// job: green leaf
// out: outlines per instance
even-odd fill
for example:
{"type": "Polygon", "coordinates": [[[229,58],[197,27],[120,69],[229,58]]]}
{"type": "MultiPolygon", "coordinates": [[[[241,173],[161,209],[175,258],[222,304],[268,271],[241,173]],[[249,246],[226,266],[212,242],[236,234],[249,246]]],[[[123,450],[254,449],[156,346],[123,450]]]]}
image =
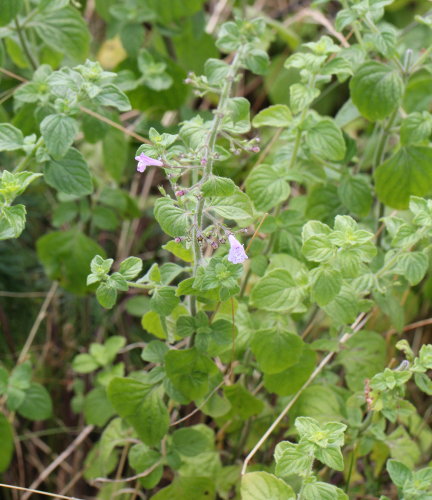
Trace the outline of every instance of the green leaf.
{"type": "Polygon", "coordinates": [[[173,237],[186,235],[189,230],[189,218],[183,210],[176,206],[172,199],[163,197],[156,200],[154,208],[154,214],[156,219],[164,232],[173,237]]]}
{"type": "Polygon", "coordinates": [[[294,83],[289,87],[290,95],[290,104],[292,112],[295,114],[310,106],[315,99],[319,96],[320,92],[318,89],[309,87],[299,83],[294,83]]]}
{"type": "Polygon", "coordinates": [[[141,259],[137,257],[129,257],[120,263],[119,271],[123,276],[126,280],[130,280],[136,278],[141,271],[143,266],[143,263],[141,259]]]}
{"type": "Polygon", "coordinates": [[[182,243],[178,243],[172,240],[161,247],[168,251],[178,258],[186,262],[193,262],[193,255],[191,250],[185,247],[182,243]]]}
{"type": "Polygon", "coordinates": [[[402,489],[407,480],[412,479],[412,473],[408,467],[402,463],[396,460],[391,459],[387,461],[386,467],[392,481],[397,487],[402,489]]]}
{"type": "Polygon", "coordinates": [[[44,118],[40,125],[40,129],[48,151],[54,159],[59,159],[65,156],[73,142],[78,129],[77,121],[72,118],[63,114],[51,114],[44,118]]]}
{"type": "Polygon", "coordinates": [[[361,391],[364,387],[364,380],[373,376],[377,373],[383,370],[386,364],[386,343],[384,338],[380,334],[370,331],[360,331],[346,342],[346,349],[341,350],[338,354],[336,359],[337,363],[341,363],[344,367],[347,384],[350,390],[355,391],[361,391]]]}
{"type": "Polygon", "coordinates": [[[275,104],[277,105],[272,105],[262,110],[253,118],[252,122],[253,126],[257,128],[265,126],[275,127],[282,128],[289,127],[292,122],[292,114],[288,106],[281,104],[275,104]]]}
{"type": "Polygon", "coordinates": [[[400,131],[400,139],[402,145],[407,145],[420,143],[428,139],[432,132],[432,119],[431,114],[425,111],[421,113],[416,112],[409,115],[402,121],[400,131]]]}
{"type": "Polygon", "coordinates": [[[283,396],[294,394],[301,388],[315,368],[316,364],[316,354],[312,349],[305,345],[298,362],[282,372],[275,374],[264,374],[264,385],[267,390],[278,395],[283,396]]]}
{"type": "Polygon", "coordinates": [[[244,475],[241,481],[241,496],[242,500],[284,500],[295,499],[296,496],[292,488],[283,481],[272,474],[265,472],[252,472],[244,475]]]}
{"type": "Polygon", "coordinates": [[[43,265],[47,274],[51,279],[60,281],[61,286],[74,293],[83,294],[86,292],[86,280],[91,261],[95,255],[104,255],[104,250],[92,239],[77,230],[73,229],[68,231],[61,231],[49,233],[38,239],[36,243],[37,252],[39,259],[43,265]]]}
{"type": "Polygon", "coordinates": [[[302,247],[302,252],[306,259],[316,262],[324,262],[329,260],[333,258],[336,254],[336,248],[329,239],[328,236],[319,236],[311,236],[305,240],[302,247]]]}
{"type": "Polygon", "coordinates": [[[210,478],[204,477],[188,477],[178,476],[170,485],[162,489],[150,498],[150,500],[174,500],[215,500],[216,496],[214,481],[210,478]]]}
{"type": "Polygon", "coordinates": [[[8,170],[4,170],[0,176],[0,201],[3,201],[2,197],[7,204],[11,204],[18,195],[22,194],[31,183],[37,178],[42,176],[42,174],[25,171],[16,173],[9,172],[8,170]]]}
{"type": "Polygon", "coordinates": [[[52,401],[49,393],[43,386],[37,383],[32,383],[25,393],[25,399],[17,409],[18,413],[24,417],[33,420],[44,420],[50,417],[52,413],[52,401]]]}
{"type": "Polygon", "coordinates": [[[26,210],[24,205],[15,205],[10,207],[8,206],[3,206],[0,211],[0,241],[11,238],[18,238],[21,234],[24,229],[26,220],[26,210]]]}
{"type": "Polygon", "coordinates": [[[41,12],[37,14],[27,26],[34,28],[39,37],[44,41],[44,43],[56,51],[60,51],[75,60],[82,61],[87,55],[89,48],[90,36],[85,21],[79,12],[74,8],[69,6],[62,9],[48,12],[41,12]]]}
{"type": "Polygon", "coordinates": [[[274,167],[267,165],[260,165],[253,169],[246,181],[246,192],[252,200],[257,210],[265,212],[269,210],[288,198],[290,194],[290,187],[289,183],[282,179],[280,174],[274,167]]]}
{"type": "Polygon", "coordinates": [[[52,160],[47,163],[45,167],[45,181],[52,187],[63,193],[79,196],[84,196],[93,193],[93,184],[88,165],[81,153],[74,148],[70,148],[64,157],[58,160],[52,160]]]}
{"type": "Polygon", "coordinates": [[[219,372],[216,367],[208,357],[198,352],[195,348],[181,350],[170,350],[165,356],[166,373],[175,388],[185,397],[191,400],[195,400],[205,396],[208,392],[209,388],[209,377],[214,375],[219,372]]]}
{"type": "Polygon", "coordinates": [[[142,352],[141,354],[141,358],[146,361],[153,363],[157,363],[161,364],[164,363],[164,355],[168,352],[169,348],[162,342],[158,340],[154,340],[149,342],[142,352]]]}
{"type": "Polygon", "coordinates": [[[236,186],[232,179],[224,177],[213,176],[209,179],[201,186],[201,190],[204,196],[204,197],[208,197],[219,196],[219,197],[228,196],[232,195],[236,190],[236,186]]]}
{"type": "Polygon", "coordinates": [[[105,387],[96,387],[89,392],[84,399],[83,412],[86,422],[89,425],[104,426],[115,413],[114,409],[108,399],[105,387]]]}
{"type": "Polygon", "coordinates": [[[22,148],[24,144],[24,140],[23,133],[19,129],[8,123],[0,123],[0,151],[12,151],[17,150],[22,148]]]}
{"type": "Polygon", "coordinates": [[[390,115],[400,105],[404,90],[404,86],[401,78],[398,72],[394,69],[382,63],[374,61],[369,61],[360,66],[351,80],[350,84],[351,98],[363,116],[372,121],[381,120],[390,115]]]}
{"type": "Polygon", "coordinates": [[[216,45],[222,52],[228,53],[234,51],[241,46],[241,37],[240,30],[238,24],[232,21],[229,21],[222,24],[219,30],[216,45]]]}
{"type": "Polygon", "coordinates": [[[338,194],[340,199],[345,206],[347,208],[353,213],[360,216],[365,216],[369,213],[373,199],[370,185],[364,176],[353,176],[347,175],[342,177],[338,190],[338,194]]]}
{"type": "Polygon", "coordinates": [[[432,148],[416,146],[407,146],[402,148],[393,156],[377,168],[374,175],[376,186],[376,192],[378,197],[381,202],[393,208],[400,209],[404,209],[408,208],[409,200],[411,195],[423,196],[432,193],[432,173],[430,167],[432,160],[432,148]]]}
{"type": "Polygon", "coordinates": [[[222,60],[210,58],[205,62],[204,69],[204,73],[208,80],[211,85],[218,85],[225,79],[228,74],[230,70],[230,66],[222,60]]]}
{"type": "Polygon", "coordinates": [[[309,475],[314,458],[314,449],[312,444],[306,443],[293,444],[287,441],[282,441],[276,446],[275,453],[276,468],[275,471],[278,476],[288,476],[292,474],[297,474],[304,477],[309,475]]]}
{"type": "MultiPolygon", "coordinates": [[[[156,463],[161,461],[161,457],[160,453],[151,449],[143,443],[139,443],[132,446],[129,452],[128,457],[129,464],[137,474],[139,474],[154,466],[156,463]]],[[[149,489],[154,488],[159,482],[162,476],[163,470],[163,464],[157,467],[149,474],[139,480],[142,486],[149,489]]]]}
{"type": "Polygon", "coordinates": [[[78,373],[89,373],[99,368],[99,365],[93,357],[90,354],[84,353],[78,355],[74,357],[72,364],[72,369],[78,373]]]}
{"type": "Polygon", "coordinates": [[[209,441],[204,433],[193,427],[188,427],[190,428],[178,429],[172,435],[172,448],[179,454],[188,457],[193,457],[209,450],[209,441]]]}
{"type": "Polygon", "coordinates": [[[315,447],[315,458],[322,462],[322,463],[335,470],[342,471],[344,468],[344,462],[342,453],[339,446],[330,446],[326,448],[315,447]]]}
{"type": "Polygon", "coordinates": [[[179,303],[180,299],[176,296],[176,292],[175,288],[166,286],[164,287],[156,288],[150,301],[150,303],[152,310],[163,316],[168,316],[175,308],[179,303]]]}
{"type": "Polygon", "coordinates": [[[169,424],[169,414],[161,396],[158,391],[154,390],[152,386],[131,378],[124,378],[116,377],[110,383],[108,387],[108,398],[116,411],[123,418],[133,427],[142,441],[149,446],[157,446],[168,430],[169,424]]]}
{"type": "Polygon", "coordinates": [[[251,305],[260,309],[271,311],[284,311],[286,312],[295,310],[301,303],[303,299],[303,293],[289,272],[283,269],[274,269],[259,280],[252,289],[250,297],[251,299],[251,305]]]}
{"type": "Polygon", "coordinates": [[[10,23],[19,13],[23,5],[23,0],[2,0],[0,11],[0,26],[4,26],[10,23]]]}
{"type": "Polygon", "coordinates": [[[128,97],[116,86],[113,84],[106,84],[97,95],[94,100],[94,102],[100,105],[109,107],[113,107],[117,109],[122,112],[129,111],[131,107],[128,97]]]}
{"type": "Polygon", "coordinates": [[[260,368],[264,373],[273,374],[278,373],[297,363],[301,355],[303,348],[303,342],[298,335],[278,328],[269,328],[271,329],[257,330],[253,334],[250,346],[256,358],[260,368]]]}
{"type": "Polygon", "coordinates": [[[225,109],[224,110],[225,114],[223,120],[223,129],[227,132],[234,134],[243,134],[249,132],[250,128],[250,104],[248,100],[242,97],[235,97],[227,100],[225,109]]]}
{"type": "Polygon", "coordinates": [[[263,402],[251,394],[240,384],[232,384],[232,385],[224,387],[224,394],[231,405],[231,411],[233,416],[238,416],[242,419],[246,420],[254,415],[258,415],[263,411],[264,407],[263,402]]]}
{"type": "Polygon", "coordinates": [[[107,309],[111,309],[115,305],[117,298],[117,288],[111,285],[107,282],[102,282],[98,287],[96,291],[96,296],[98,301],[101,306],[107,309]]]}
{"type": "Polygon", "coordinates": [[[244,63],[247,69],[248,69],[253,73],[258,75],[262,75],[266,73],[268,69],[269,63],[269,58],[268,54],[264,51],[260,49],[253,49],[248,51],[247,51],[244,63]]]}
{"type": "Polygon", "coordinates": [[[342,283],[342,275],[338,270],[330,267],[320,266],[320,267],[313,269],[311,273],[312,283],[312,297],[314,301],[316,301],[319,306],[323,306],[331,302],[341,289],[342,283]]]}
{"type": "Polygon", "coordinates": [[[8,468],[13,456],[14,448],[14,440],[13,431],[12,427],[10,423],[3,413],[0,413],[0,432],[1,440],[2,444],[0,448],[0,473],[5,472],[8,468]]]}
{"type": "Polygon", "coordinates": [[[307,483],[303,491],[305,500],[348,500],[348,497],[342,490],[331,484],[326,483],[322,482],[307,483]]]}
{"type": "Polygon", "coordinates": [[[396,271],[404,276],[412,287],[416,285],[424,278],[429,266],[429,261],[427,255],[418,251],[414,251],[412,252],[404,253],[398,257],[396,267],[396,271]]]}
{"type": "Polygon", "coordinates": [[[345,157],[346,151],[345,142],[341,131],[332,119],[328,118],[324,118],[319,121],[310,128],[308,130],[306,136],[306,143],[311,150],[313,154],[319,157],[333,161],[341,160],[345,157]]]}
{"type": "Polygon", "coordinates": [[[218,215],[227,219],[236,221],[240,224],[247,225],[253,216],[253,208],[249,197],[238,188],[236,188],[235,193],[229,196],[219,197],[213,198],[211,208],[218,215]]]}

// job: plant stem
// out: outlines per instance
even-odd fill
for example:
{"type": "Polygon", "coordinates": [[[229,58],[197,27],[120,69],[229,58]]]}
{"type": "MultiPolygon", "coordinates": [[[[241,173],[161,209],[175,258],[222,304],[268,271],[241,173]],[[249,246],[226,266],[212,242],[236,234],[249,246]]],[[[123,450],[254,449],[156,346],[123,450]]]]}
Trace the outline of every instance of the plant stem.
{"type": "MultiPolygon", "coordinates": [[[[214,117],[212,125],[208,135],[207,143],[204,148],[205,150],[204,160],[206,164],[204,172],[201,181],[204,182],[210,178],[212,174],[214,161],[214,152],[217,139],[222,123],[225,109],[227,101],[231,93],[234,79],[240,65],[243,53],[242,47],[235,55],[221,91],[220,99],[217,108],[214,112],[214,117]]],[[[201,249],[197,237],[201,234],[202,228],[203,213],[205,206],[205,200],[203,197],[198,200],[192,231],[192,244],[194,257],[193,276],[195,276],[201,260],[202,254],[201,249]]],[[[196,314],[196,298],[192,295],[190,303],[190,309],[192,315],[196,314]]]]}
{"type": "Polygon", "coordinates": [[[33,70],[37,69],[38,65],[34,59],[29,49],[20,25],[19,24],[17,16],[14,21],[14,22],[19,40],[23,50],[33,70]]]}

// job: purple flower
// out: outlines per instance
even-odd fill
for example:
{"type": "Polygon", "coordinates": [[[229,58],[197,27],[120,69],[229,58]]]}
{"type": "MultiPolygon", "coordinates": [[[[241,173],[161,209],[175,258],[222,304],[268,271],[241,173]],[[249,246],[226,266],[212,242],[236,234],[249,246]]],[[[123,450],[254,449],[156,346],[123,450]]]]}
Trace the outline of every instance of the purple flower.
{"type": "Polygon", "coordinates": [[[229,238],[230,248],[228,256],[228,261],[235,264],[243,263],[248,257],[245,252],[244,247],[233,235],[229,235],[228,240],[229,238]]]}
{"type": "Polygon", "coordinates": [[[147,166],[163,166],[163,164],[160,160],[154,159],[148,156],[143,153],[139,154],[141,155],[135,157],[136,162],[138,160],[137,171],[143,173],[145,170],[147,166]]]}

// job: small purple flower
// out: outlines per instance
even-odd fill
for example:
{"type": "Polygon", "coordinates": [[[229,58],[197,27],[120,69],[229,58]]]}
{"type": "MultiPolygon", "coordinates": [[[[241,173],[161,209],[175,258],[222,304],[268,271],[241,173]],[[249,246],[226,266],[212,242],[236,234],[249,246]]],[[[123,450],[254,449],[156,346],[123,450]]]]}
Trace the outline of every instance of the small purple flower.
{"type": "Polygon", "coordinates": [[[138,163],[137,167],[137,171],[143,173],[145,170],[147,166],[163,166],[163,164],[160,160],[154,159],[148,156],[143,153],[139,154],[141,155],[135,157],[135,159],[138,163]]]}
{"type": "Polygon", "coordinates": [[[228,261],[235,264],[243,263],[248,257],[245,252],[244,247],[233,235],[229,235],[228,240],[229,238],[230,248],[228,256],[228,261]]]}

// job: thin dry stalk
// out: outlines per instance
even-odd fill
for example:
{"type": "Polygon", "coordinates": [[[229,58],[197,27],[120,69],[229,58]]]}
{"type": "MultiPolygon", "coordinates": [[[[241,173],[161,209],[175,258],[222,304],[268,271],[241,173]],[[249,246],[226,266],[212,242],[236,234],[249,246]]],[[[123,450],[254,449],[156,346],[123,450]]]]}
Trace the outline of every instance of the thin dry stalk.
{"type": "MultiPolygon", "coordinates": [[[[246,473],[247,467],[250,461],[286,415],[303,392],[314,380],[319,375],[323,369],[329,362],[335,354],[335,350],[326,355],[304,384],[286,406],[263,435],[251,451],[244,460],[241,472],[242,476],[246,473]]],[[[338,345],[342,345],[348,341],[352,336],[355,333],[361,329],[367,321],[369,316],[362,312],[351,326],[352,333],[345,333],[341,338],[338,345]]]]}
{"type": "MultiPolygon", "coordinates": [[[[48,466],[30,486],[28,490],[29,492],[22,496],[22,500],[28,500],[32,494],[31,490],[37,488],[67,457],[72,454],[77,447],[83,442],[92,431],[95,427],[92,425],[87,425],[69,446],[48,466]]],[[[69,497],[62,497],[65,498],[71,498],[69,497]]]]}

